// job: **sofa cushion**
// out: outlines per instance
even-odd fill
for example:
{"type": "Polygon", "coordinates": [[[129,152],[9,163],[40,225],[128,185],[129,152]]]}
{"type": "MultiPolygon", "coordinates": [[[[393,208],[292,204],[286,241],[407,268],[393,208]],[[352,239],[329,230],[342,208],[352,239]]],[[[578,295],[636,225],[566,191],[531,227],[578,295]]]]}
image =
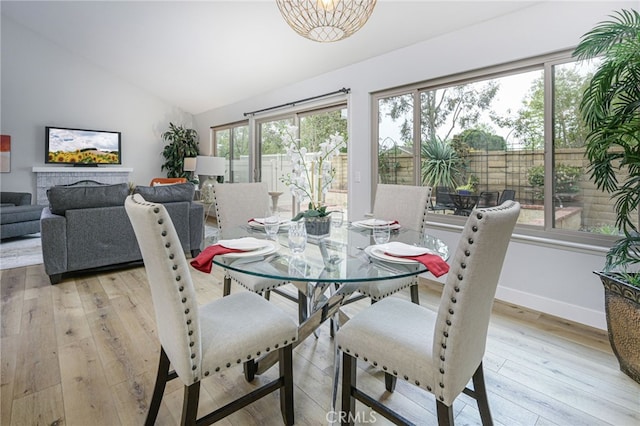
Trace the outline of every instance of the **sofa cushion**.
{"type": "Polygon", "coordinates": [[[101,207],[119,206],[123,206],[125,200],[129,193],[129,187],[127,183],[107,185],[67,186],[56,186],[52,187],[47,190],[47,196],[49,200],[51,212],[58,215],[64,215],[67,210],[101,207]]]}
{"type": "Polygon", "coordinates": [[[164,203],[187,201],[192,201],[194,197],[195,187],[192,183],[183,183],[181,184],[177,184],[157,186],[136,186],[133,193],[139,193],[147,202],[164,203]]]}
{"type": "Polygon", "coordinates": [[[4,225],[4,224],[24,222],[35,221],[39,222],[41,213],[44,207],[37,205],[20,205],[22,206],[2,207],[0,210],[0,223],[4,225]]]}

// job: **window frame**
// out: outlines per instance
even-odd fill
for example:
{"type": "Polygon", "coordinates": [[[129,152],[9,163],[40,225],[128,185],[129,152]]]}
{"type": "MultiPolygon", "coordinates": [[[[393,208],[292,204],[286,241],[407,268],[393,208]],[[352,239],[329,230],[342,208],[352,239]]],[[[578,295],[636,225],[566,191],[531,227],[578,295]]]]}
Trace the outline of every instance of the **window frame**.
{"type": "MultiPolygon", "coordinates": [[[[554,159],[553,132],[553,66],[576,62],[571,50],[563,50],[547,54],[459,73],[370,93],[371,107],[371,183],[371,194],[375,193],[376,184],[379,180],[378,165],[378,144],[379,138],[378,107],[381,99],[411,94],[414,102],[413,121],[414,170],[420,170],[420,147],[421,133],[420,119],[421,111],[420,94],[425,91],[434,90],[518,74],[535,70],[543,70],[544,98],[544,200],[553,200],[553,164],[554,159]]],[[[544,227],[522,224],[516,225],[516,232],[531,241],[548,242],[573,246],[598,247],[610,247],[619,237],[580,231],[571,231],[553,227],[553,202],[544,202],[544,227]]],[[[433,226],[446,229],[463,226],[466,218],[450,215],[440,215],[430,214],[429,219],[433,226]]],[[[420,173],[414,173],[414,185],[420,185],[420,173]]]]}

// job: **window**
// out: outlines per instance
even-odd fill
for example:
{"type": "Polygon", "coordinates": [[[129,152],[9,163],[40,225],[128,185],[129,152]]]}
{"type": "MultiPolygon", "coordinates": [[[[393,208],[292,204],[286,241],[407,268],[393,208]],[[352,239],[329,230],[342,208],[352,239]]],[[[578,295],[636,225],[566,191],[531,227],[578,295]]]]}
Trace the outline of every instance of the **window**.
{"type": "Polygon", "coordinates": [[[379,119],[374,133],[377,137],[377,181],[385,183],[428,185],[434,188],[433,210],[450,222],[450,217],[468,214],[468,210],[459,207],[461,197],[481,205],[495,204],[501,195],[509,195],[521,203],[520,229],[556,238],[588,243],[603,242],[602,234],[617,234],[614,211],[608,196],[598,191],[588,178],[588,165],[584,153],[586,131],[579,114],[579,104],[582,93],[595,65],[575,62],[567,52],[428,82],[374,95],[373,106],[379,119]],[[439,200],[435,199],[435,187],[439,188],[439,200]]]}
{"type": "Polygon", "coordinates": [[[250,152],[249,133],[249,127],[248,122],[244,122],[231,125],[217,127],[213,129],[214,146],[214,155],[225,158],[228,162],[226,173],[224,178],[225,182],[249,182],[250,169],[249,156],[250,152]]]}

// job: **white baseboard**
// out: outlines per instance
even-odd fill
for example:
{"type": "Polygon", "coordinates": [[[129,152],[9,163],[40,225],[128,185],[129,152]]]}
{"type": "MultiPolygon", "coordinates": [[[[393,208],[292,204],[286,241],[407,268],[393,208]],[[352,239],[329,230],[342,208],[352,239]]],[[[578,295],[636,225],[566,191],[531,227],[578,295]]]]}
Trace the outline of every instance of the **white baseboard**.
{"type": "Polygon", "coordinates": [[[571,321],[603,330],[607,330],[606,315],[604,311],[604,305],[602,311],[589,309],[533,294],[498,286],[496,294],[496,299],[510,303],[571,321]]]}

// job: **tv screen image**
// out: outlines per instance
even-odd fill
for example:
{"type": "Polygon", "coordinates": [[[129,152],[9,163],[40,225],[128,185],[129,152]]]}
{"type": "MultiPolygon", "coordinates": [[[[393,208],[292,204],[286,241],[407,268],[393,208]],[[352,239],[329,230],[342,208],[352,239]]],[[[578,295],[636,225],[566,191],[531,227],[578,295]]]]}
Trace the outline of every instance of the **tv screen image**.
{"type": "Polygon", "coordinates": [[[84,165],[113,164],[121,164],[121,132],[51,127],[46,127],[46,154],[45,163],[84,165]]]}

